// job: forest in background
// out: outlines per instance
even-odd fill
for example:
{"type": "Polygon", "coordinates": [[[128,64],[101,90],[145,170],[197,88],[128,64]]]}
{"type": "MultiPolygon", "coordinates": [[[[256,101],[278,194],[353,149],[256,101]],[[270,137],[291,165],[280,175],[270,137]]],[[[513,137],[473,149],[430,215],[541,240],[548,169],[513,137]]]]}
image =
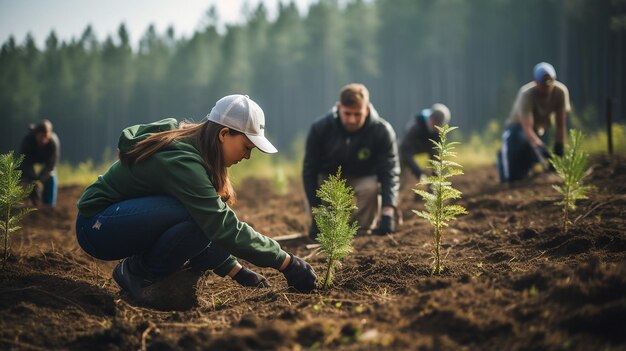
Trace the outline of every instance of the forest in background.
{"type": "Polygon", "coordinates": [[[537,62],[546,61],[555,65],[558,79],[569,87],[573,109],[571,125],[590,131],[605,129],[606,98],[613,98],[613,119],[623,123],[626,97],[625,82],[626,0],[392,0],[353,1],[323,0],[311,5],[305,16],[292,4],[280,5],[276,19],[270,20],[263,4],[255,8],[244,9],[246,20],[243,24],[226,26],[224,31],[218,30],[219,15],[214,8],[208,8],[201,27],[190,38],[178,37],[173,27],[160,34],[151,25],[143,35],[137,48],[132,47],[125,25],[121,24],[116,35],[100,39],[89,25],[80,37],[61,42],[52,31],[41,49],[30,35],[23,39],[9,38],[0,50],[0,151],[17,150],[28,125],[42,118],[51,119],[61,140],[63,160],[75,163],[88,159],[100,160],[115,147],[121,129],[129,125],[171,117],[201,120],[220,97],[232,93],[247,93],[264,108],[269,138],[284,150],[306,133],[311,123],[335,103],[340,87],[349,82],[362,82],[369,87],[372,101],[382,116],[391,122],[400,137],[406,123],[416,112],[437,102],[444,102],[452,111],[452,124],[459,126],[464,134],[483,132],[492,121],[503,125],[519,87],[532,79],[532,68],[537,62]]]}

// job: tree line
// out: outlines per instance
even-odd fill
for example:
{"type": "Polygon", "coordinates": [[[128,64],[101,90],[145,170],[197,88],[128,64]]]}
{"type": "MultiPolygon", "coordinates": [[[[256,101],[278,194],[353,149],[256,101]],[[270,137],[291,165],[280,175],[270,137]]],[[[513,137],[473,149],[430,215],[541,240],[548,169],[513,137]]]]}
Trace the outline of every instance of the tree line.
{"type": "Polygon", "coordinates": [[[361,82],[369,87],[373,104],[401,135],[407,120],[422,108],[441,101],[450,107],[454,124],[466,133],[473,131],[480,132],[492,119],[504,124],[518,89],[532,78],[532,68],[537,62],[546,61],[555,65],[558,78],[569,87],[574,110],[572,123],[583,129],[602,129],[607,97],[613,97],[614,118],[623,121],[626,77],[624,50],[626,39],[625,0],[370,0],[321,0],[310,5],[306,14],[301,14],[293,3],[279,5],[276,19],[270,20],[264,4],[245,10],[246,22],[218,30],[219,16],[215,8],[208,8],[200,29],[188,38],[177,37],[174,27],[159,34],[152,25],[142,34],[138,47],[132,48],[127,28],[121,23],[116,34],[100,40],[90,25],[79,37],[63,42],[52,31],[40,49],[30,34],[21,43],[11,36],[2,46],[0,53],[0,150],[17,149],[28,124],[43,118],[51,119],[62,142],[62,158],[74,162],[90,158],[99,160],[105,150],[114,150],[120,130],[129,125],[171,117],[200,120],[221,96],[232,93],[247,93],[265,109],[269,136],[281,148],[289,147],[296,137],[306,134],[310,124],[334,104],[341,86],[350,82],[361,82]]]}

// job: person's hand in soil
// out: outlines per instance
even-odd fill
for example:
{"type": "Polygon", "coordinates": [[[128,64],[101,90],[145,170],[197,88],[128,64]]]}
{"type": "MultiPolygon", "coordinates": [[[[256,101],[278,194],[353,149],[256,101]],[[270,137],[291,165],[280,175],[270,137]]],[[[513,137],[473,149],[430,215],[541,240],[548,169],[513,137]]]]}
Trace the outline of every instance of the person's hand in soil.
{"type": "Polygon", "coordinates": [[[266,278],[250,269],[243,267],[231,278],[241,285],[247,287],[258,287],[263,288],[272,287],[266,279],[266,278]]]}
{"type": "Polygon", "coordinates": [[[301,292],[309,292],[315,289],[317,277],[312,267],[302,259],[289,253],[288,259],[289,261],[284,269],[281,270],[287,281],[289,287],[292,287],[301,292]]]}

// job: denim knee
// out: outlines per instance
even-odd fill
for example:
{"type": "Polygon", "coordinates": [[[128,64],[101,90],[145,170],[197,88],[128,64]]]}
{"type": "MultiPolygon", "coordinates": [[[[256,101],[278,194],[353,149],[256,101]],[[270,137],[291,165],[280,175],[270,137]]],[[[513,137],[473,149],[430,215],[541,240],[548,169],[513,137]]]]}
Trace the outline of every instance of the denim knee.
{"type": "Polygon", "coordinates": [[[93,221],[91,217],[84,217],[79,213],[76,220],[76,233],[77,241],[80,247],[87,253],[93,257],[100,258],[94,246],[91,242],[88,237],[88,232],[91,222],[93,221]]]}

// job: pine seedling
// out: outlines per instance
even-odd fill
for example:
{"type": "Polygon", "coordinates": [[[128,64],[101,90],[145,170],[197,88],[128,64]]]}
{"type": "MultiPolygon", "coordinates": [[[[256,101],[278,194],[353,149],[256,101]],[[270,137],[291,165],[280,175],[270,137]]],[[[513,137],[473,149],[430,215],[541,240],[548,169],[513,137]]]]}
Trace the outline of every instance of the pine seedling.
{"type": "Polygon", "coordinates": [[[351,224],[349,223],[351,212],[357,208],[353,201],[354,193],[352,188],[346,185],[346,180],[341,178],[341,166],[335,175],[331,175],[323,183],[315,194],[323,201],[321,205],[313,209],[314,218],[316,222],[319,232],[317,240],[320,244],[322,251],[326,254],[327,268],[324,279],[322,283],[322,288],[329,288],[332,283],[333,276],[336,269],[340,264],[342,259],[352,252],[352,240],[358,229],[358,225],[356,221],[351,224]]]}
{"type": "Polygon", "coordinates": [[[34,209],[30,208],[21,208],[17,209],[32,191],[34,185],[29,185],[23,188],[20,184],[21,174],[19,167],[23,160],[24,156],[22,155],[15,159],[12,151],[8,153],[0,155],[0,230],[2,231],[4,244],[2,266],[5,266],[8,258],[9,240],[9,235],[14,232],[21,229],[20,223],[23,218],[34,209]]]}
{"type": "Polygon", "coordinates": [[[569,221],[568,216],[570,210],[576,210],[576,201],[582,199],[587,199],[587,193],[595,187],[583,183],[586,174],[588,161],[588,155],[580,149],[584,136],[582,132],[572,129],[570,132],[571,144],[563,157],[553,157],[549,160],[562,180],[562,185],[553,185],[553,188],[562,195],[563,199],[555,204],[562,206],[562,232],[567,234],[569,221]]]}
{"type": "Polygon", "coordinates": [[[451,131],[458,128],[446,125],[442,127],[435,126],[439,132],[440,142],[430,140],[435,146],[436,153],[433,160],[429,161],[434,174],[422,181],[417,185],[430,185],[431,193],[421,189],[413,189],[415,193],[419,194],[425,201],[425,211],[412,210],[415,214],[427,220],[435,228],[433,239],[433,252],[434,264],[432,272],[439,274],[443,272],[444,267],[441,261],[440,245],[444,227],[448,226],[448,222],[454,219],[458,215],[467,213],[465,208],[459,205],[450,204],[450,201],[461,197],[461,192],[453,188],[449,178],[453,176],[463,174],[462,166],[455,162],[451,161],[451,158],[456,157],[456,152],[453,151],[458,142],[448,142],[447,138],[447,134],[451,131]]]}

